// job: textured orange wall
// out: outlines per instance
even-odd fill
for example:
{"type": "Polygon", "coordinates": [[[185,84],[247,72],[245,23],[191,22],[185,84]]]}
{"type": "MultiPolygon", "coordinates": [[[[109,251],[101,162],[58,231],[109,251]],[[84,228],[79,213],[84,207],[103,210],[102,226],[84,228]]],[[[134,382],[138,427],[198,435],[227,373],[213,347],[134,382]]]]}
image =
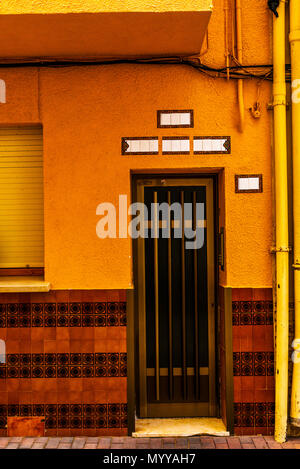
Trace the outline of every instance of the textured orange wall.
{"type": "MultiPolygon", "coordinates": [[[[260,100],[263,112],[260,120],[254,120],[246,110],[246,125],[244,134],[237,132],[236,82],[210,78],[186,66],[113,65],[109,66],[11,70],[1,69],[0,76],[7,84],[7,105],[0,105],[0,124],[42,122],[44,127],[45,181],[45,255],[46,277],[54,289],[124,289],[132,287],[131,241],[126,239],[100,240],[96,235],[96,206],[102,202],[117,203],[119,194],[130,194],[130,170],[181,170],[186,173],[191,169],[224,168],[224,177],[226,245],[226,274],[221,278],[222,284],[234,287],[267,287],[272,285],[270,248],[271,244],[271,175],[270,112],[265,109],[271,95],[270,83],[261,83],[260,100]],[[190,135],[231,135],[232,155],[162,156],[120,156],[121,136],[159,136],[190,135]],[[156,109],[177,109],[192,108],[195,113],[195,129],[156,129],[156,109]],[[264,192],[260,194],[235,194],[234,177],[236,173],[264,173],[264,192]]],[[[254,60],[258,63],[271,62],[266,38],[270,19],[268,10],[256,0],[244,9],[245,62],[254,60]],[[258,20],[254,28],[255,8],[258,20]],[[259,41],[264,47],[256,47],[259,41]]],[[[219,63],[224,56],[222,2],[217,1],[209,31],[210,52],[206,59],[213,63],[213,56],[219,63]]],[[[257,81],[248,79],[245,85],[245,108],[249,108],[257,98],[257,81]]]]}

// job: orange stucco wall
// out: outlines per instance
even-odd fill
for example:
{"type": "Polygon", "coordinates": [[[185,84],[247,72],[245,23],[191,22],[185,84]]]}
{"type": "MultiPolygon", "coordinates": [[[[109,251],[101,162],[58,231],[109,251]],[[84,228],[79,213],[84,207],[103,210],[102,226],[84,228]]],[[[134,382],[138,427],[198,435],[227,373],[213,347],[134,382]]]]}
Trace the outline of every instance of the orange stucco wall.
{"type": "MultiPolygon", "coordinates": [[[[235,82],[210,78],[186,66],[128,65],[108,65],[92,67],[0,69],[0,78],[7,82],[7,104],[0,105],[0,125],[43,123],[44,132],[45,198],[45,274],[53,289],[124,289],[132,287],[131,239],[99,239],[96,235],[96,206],[103,201],[117,204],[119,194],[126,194],[130,197],[130,171],[159,170],[188,172],[192,169],[200,171],[209,168],[217,170],[224,168],[221,195],[226,234],[226,271],[221,277],[221,284],[236,287],[268,287],[272,285],[270,246],[272,242],[270,112],[265,109],[271,97],[270,83],[261,82],[259,99],[262,107],[262,117],[255,121],[246,110],[246,126],[243,135],[237,131],[238,113],[235,82]],[[120,156],[121,136],[156,136],[195,135],[231,135],[232,155],[120,156]],[[156,113],[157,109],[194,109],[195,125],[194,129],[156,129],[156,113]],[[234,174],[263,173],[264,189],[263,194],[235,194],[234,174]]],[[[243,14],[244,56],[247,63],[271,63],[267,32],[271,19],[267,10],[258,0],[253,0],[251,8],[246,4],[243,14]],[[264,47],[256,48],[259,41],[264,47]]],[[[222,2],[217,1],[209,29],[209,51],[206,59],[209,63],[224,64],[223,19],[222,2]]],[[[257,98],[257,80],[246,80],[245,85],[245,108],[249,108],[257,98]]]]}

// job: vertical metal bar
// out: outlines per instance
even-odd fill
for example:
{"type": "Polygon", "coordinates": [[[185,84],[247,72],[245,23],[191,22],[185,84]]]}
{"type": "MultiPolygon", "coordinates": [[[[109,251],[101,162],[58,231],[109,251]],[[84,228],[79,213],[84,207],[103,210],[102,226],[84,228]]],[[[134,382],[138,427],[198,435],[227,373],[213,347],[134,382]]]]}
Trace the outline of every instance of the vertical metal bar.
{"type": "Polygon", "coordinates": [[[181,191],[181,196],[182,218],[182,228],[181,249],[182,271],[182,366],[183,374],[182,372],[183,378],[183,396],[185,400],[187,397],[187,379],[186,356],[186,296],[185,273],[185,236],[184,232],[185,226],[184,200],[184,191],[181,191]]]}
{"type": "Polygon", "coordinates": [[[169,225],[168,242],[168,282],[169,314],[169,391],[170,399],[173,400],[173,351],[172,346],[173,348],[172,339],[172,263],[171,258],[172,254],[171,250],[172,244],[172,231],[171,208],[170,210],[171,202],[171,193],[172,192],[168,191],[168,196],[169,216],[168,221],[169,225]]]}
{"type": "MultiPolygon", "coordinates": [[[[199,399],[199,349],[198,336],[199,338],[198,325],[198,261],[197,257],[198,253],[197,249],[194,249],[194,311],[195,317],[194,315],[195,337],[195,389],[196,399],[199,399]]],[[[194,190],[193,195],[193,229],[196,233],[197,226],[196,207],[196,193],[194,190]]]]}
{"type": "Polygon", "coordinates": [[[154,227],[154,275],[155,297],[155,360],[156,364],[155,368],[156,388],[156,400],[160,400],[160,382],[159,384],[160,377],[159,354],[159,298],[158,275],[158,239],[159,227],[158,229],[159,222],[157,218],[157,193],[155,190],[154,195],[154,221],[153,219],[154,227]]]}

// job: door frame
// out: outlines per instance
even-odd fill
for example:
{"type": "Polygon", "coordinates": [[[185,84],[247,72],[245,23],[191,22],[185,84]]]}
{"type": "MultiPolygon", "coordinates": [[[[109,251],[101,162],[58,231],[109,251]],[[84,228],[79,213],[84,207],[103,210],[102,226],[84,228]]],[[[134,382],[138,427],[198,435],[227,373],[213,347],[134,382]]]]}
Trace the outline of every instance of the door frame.
{"type": "MultiPolygon", "coordinates": [[[[144,187],[158,186],[203,186],[207,187],[207,249],[208,311],[209,369],[209,395],[208,416],[217,416],[216,365],[216,306],[215,295],[217,278],[216,273],[215,236],[215,195],[214,186],[215,178],[208,175],[183,175],[171,174],[167,176],[163,175],[137,175],[133,189],[134,191],[134,201],[143,202],[143,192],[144,187]]],[[[144,239],[138,238],[133,244],[133,249],[135,289],[134,296],[130,301],[134,306],[135,313],[131,320],[135,323],[135,332],[131,331],[130,335],[135,343],[131,343],[131,349],[136,358],[134,369],[131,371],[136,375],[132,378],[135,382],[136,406],[139,417],[143,418],[148,416],[147,409],[146,386],[146,346],[142,347],[141,344],[146,344],[145,329],[145,317],[146,313],[145,304],[145,279],[144,256],[144,239]],[[138,314],[141,310],[143,314],[138,314]]]]}

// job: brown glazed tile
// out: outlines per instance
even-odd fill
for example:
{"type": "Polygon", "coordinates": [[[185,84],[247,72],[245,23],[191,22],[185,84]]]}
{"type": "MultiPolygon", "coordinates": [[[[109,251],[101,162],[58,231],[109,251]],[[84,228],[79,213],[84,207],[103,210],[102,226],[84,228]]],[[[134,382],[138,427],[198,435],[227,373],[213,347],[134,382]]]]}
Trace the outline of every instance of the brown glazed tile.
{"type": "Polygon", "coordinates": [[[38,403],[42,402],[41,403],[49,404],[56,403],[58,402],[58,392],[48,392],[50,391],[39,394],[37,394],[37,396],[34,402],[38,403]]]}
{"type": "MultiPolygon", "coordinates": [[[[44,353],[44,346],[45,342],[42,340],[38,341],[31,342],[31,353],[44,353]]],[[[22,348],[22,350],[19,351],[25,353],[22,348]]]]}
{"type": "Polygon", "coordinates": [[[56,340],[45,340],[44,343],[44,353],[56,353],[56,347],[57,343],[56,340]]]}
{"type": "Polygon", "coordinates": [[[126,302],[127,298],[127,294],[126,290],[119,290],[119,301],[126,302]]]}
{"type": "Polygon", "coordinates": [[[32,389],[32,380],[29,378],[21,378],[19,382],[19,391],[26,392],[24,391],[30,392],[32,389]]]}
{"type": "Polygon", "coordinates": [[[19,391],[19,386],[20,380],[18,379],[6,379],[6,388],[7,392],[12,392],[19,391]]]}
{"type": "Polygon", "coordinates": [[[8,404],[19,404],[20,400],[20,396],[18,391],[16,392],[8,392],[8,404]]]}
{"type": "Polygon", "coordinates": [[[255,435],[268,435],[268,428],[266,427],[255,427],[255,435]]]}
{"type": "MultiPolygon", "coordinates": [[[[91,391],[83,391],[82,394],[82,402],[85,403],[91,403],[91,404],[95,402],[95,393],[92,389],[91,391]]],[[[66,400],[65,402],[67,402],[66,400]]]]}
{"type": "Polygon", "coordinates": [[[8,394],[9,396],[8,392],[5,392],[1,391],[0,394],[0,404],[8,404],[8,394]]]}
{"type": "MultiPolygon", "coordinates": [[[[69,391],[70,389],[70,381],[72,381],[68,378],[57,378],[57,389],[60,394],[60,392],[63,393],[65,391],[69,391]]],[[[66,400],[65,402],[67,402],[66,400]]]]}
{"type": "MultiPolygon", "coordinates": [[[[19,404],[31,404],[32,402],[32,393],[31,391],[23,392],[20,391],[18,394],[19,394],[19,404]]],[[[1,399],[0,402],[2,402],[1,399]]]]}
{"type": "Polygon", "coordinates": [[[242,388],[241,393],[241,402],[248,402],[253,403],[255,400],[254,393],[254,389],[248,389],[242,388]]]}
{"type": "Polygon", "coordinates": [[[112,328],[104,327],[98,327],[94,329],[94,337],[95,341],[102,341],[107,339],[109,333],[108,330],[112,328]]]}
{"type": "MultiPolygon", "coordinates": [[[[266,348],[266,326],[262,325],[264,326],[252,326],[253,334],[253,351],[268,351],[266,348]]],[[[272,352],[273,348],[273,346],[271,350],[272,352]]]]}
{"type": "Polygon", "coordinates": [[[119,300],[119,290],[109,290],[107,293],[107,299],[108,297],[107,301],[112,302],[118,302],[119,300]]]}
{"type": "Polygon", "coordinates": [[[81,329],[79,328],[60,327],[57,327],[56,330],[56,340],[60,342],[61,341],[69,341],[71,337],[71,332],[75,329],[81,329]]]}
{"type": "Polygon", "coordinates": [[[1,379],[0,382],[0,392],[2,393],[7,391],[6,380],[1,379]]]}
{"type": "Polygon", "coordinates": [[[239,352],[241,351],[240,334],[240,327],[244,327],[242,326],[233,326],[233,333],[232,342],[233,352],[239,352]]]}
{"type": "MultiPolygon", "coordinates": [[[[67,340],[62,340],[58,342],[56,342],[56,352],[59,353],[70,353],[71,351],[71,341],[67,340]]],[[[77,352],[79,351],[77,350],[76,350],[77,352]]]]}
{"type": "Polygon", "coordinates": [[[58,330],[54,327],[45,327],[43,328],[36,328],[39,329],[43,329],[44,331],[44,339],[47,340],[55,340],[57,339],[56,334],[56,330],[58,330]]]}
{"type": "Polygon", "coordinates": [[[19,339],[19,328],[7,328],[7,332],[6,333],[7,337],[7,341],[18,341],[19,339]]]}
{"type": "Polygon", "coordinates": [[[253,351],[253,339],[252,330],[253,326],[240,326],[240,348],[241,352],[245,351],[249,352],[253,351]]]}
{"type": "Polygon", "coordinates": [[[7,417],[7,432],[8,436],[12,437],[19,436],[24,436],[31,437],[29,436],[35,437],[44,436],[44,432],[45,426],[43,419],[43,417],[7,417]]]}
{"type": "MultiPolygon", "coordinates": [[[[83,385],[84,379],[82,378],[77,378],[75,379],[69,379],[69,391],[72,392],[82,392],[83,390],[83,385]]],[[[93,379],[86,379],[90,381],[93,379]]]]}
{"type": "Polygon", "coordinates": [[[232,300],[235,301],[252,301],[253,296],[253,292],[252,289],[248,288],[233,288],[232,291],[232,300]]]}
{"type": "Polygon", "coordinates": [[[30,328],[31,334],[31,341],[34,342],[43,341],[45,337],[44,336],[44,328],[38,327],[32,327],[30,328]]]}
{"type": "Polygon", "coordinates": [[[76,341],[80,341],[82,338],[82,333],[84,328],[80,327],[70,327],[68,328],[58,328],[61,329],[68,330],[69,332],[69,339],[71,342],[76,341]]]}
{"type": "Polygon", "coordinates": [[[20,345],[21,345],[19,340],[14,340],[8,339],[6,342],[6,353],[9,354],[15,354],[20,352],[20,345]]]}
{"type": "Polygon", "coordinates": [[[101,390],[98,390],[94,392],[94,402],[96,403],[100,403],[100,404],[104,402],[108,402],[107,395],[108,397],[108,391],[105,389],[101,390]]]}
{"type": "MultiPolygon", "coordinates": [[[[254,376],[243,376],[241,380],[241,388],[243,392],[245,391],[249,391],[253,392],[254,388],[254,376]]],[[[245,402],[245,399],[242,400],[245,402]]]]}

